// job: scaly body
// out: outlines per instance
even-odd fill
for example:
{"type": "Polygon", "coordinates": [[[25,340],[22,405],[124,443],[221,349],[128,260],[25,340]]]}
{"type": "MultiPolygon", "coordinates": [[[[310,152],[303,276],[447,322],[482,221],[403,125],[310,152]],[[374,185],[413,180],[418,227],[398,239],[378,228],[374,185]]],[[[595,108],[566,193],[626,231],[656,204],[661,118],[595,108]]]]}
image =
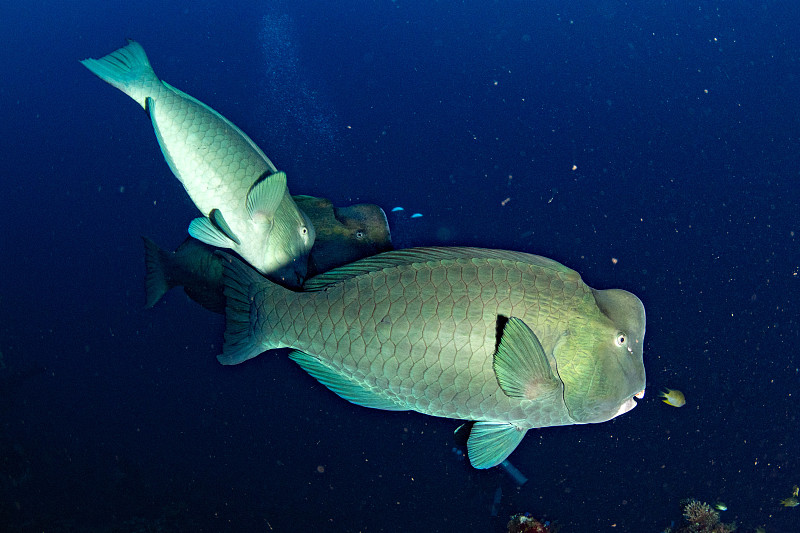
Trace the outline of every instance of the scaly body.
{"type": "Polygon", "coordinates": [[[488,467],[503,461],[529,428],[605,421],[634,407],[633,396],[645,387],[641,350],[644,334],[644,308],[634,295],[620,290],[596,291],[585,285],[577,273],[549,259],[522,253],[464,248],[422,248],[380,254],[311,279],[306,286],[310,293],[294,293],[260,280],[241,264],[226,262],[227,330],[222,363],[236,364],[269,349],[287,347],[297,350],[291,357],[316,378],[341,396],[360,405],[393,410],[414,410],[425,414],[477,421],[470,439],[470,457],[475,467],[488,467]]]}
{"type": "Polygon", "coordinates": [[[203,103],[162,81],[155,74],[142,47],[131,40],[128,45],[100,59],[87,59],[82,63],[99,77],[127,94],[147,110],[165,159],[199,210],[207,217],[195,220],[190,227],[190,234],[208,244],[234,250],[260,272],[287,278],[294,285],[299,285],[293,277],[304,278],[307,255],[314,241],[314,230],[309,220],[299,211],[287,189],[285,175],[279,172],[258,146],[234,124],[203,103]]]}

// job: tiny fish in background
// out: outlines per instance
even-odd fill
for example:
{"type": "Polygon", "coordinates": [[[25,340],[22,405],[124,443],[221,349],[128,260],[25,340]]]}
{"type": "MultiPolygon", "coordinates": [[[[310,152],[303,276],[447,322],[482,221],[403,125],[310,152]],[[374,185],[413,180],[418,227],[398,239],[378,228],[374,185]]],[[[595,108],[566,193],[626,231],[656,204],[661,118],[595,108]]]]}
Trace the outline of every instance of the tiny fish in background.
{"type": "Polygon", "coordinates": [[[797,498],[793,496],[793,497],[786,498],[780,501],[781,505],[785,507],[795,507],[799,505],[800,503],[797,498]]]}
{"type": "Polygon", "coordinates": [[[684,395],[681,391],[677,390],[670,389],[666,389],[666,391],[660,393],[660,397],[663,398],[663,402],[674,407],[680,407],[684,406],[686,402],[684,395]]]}

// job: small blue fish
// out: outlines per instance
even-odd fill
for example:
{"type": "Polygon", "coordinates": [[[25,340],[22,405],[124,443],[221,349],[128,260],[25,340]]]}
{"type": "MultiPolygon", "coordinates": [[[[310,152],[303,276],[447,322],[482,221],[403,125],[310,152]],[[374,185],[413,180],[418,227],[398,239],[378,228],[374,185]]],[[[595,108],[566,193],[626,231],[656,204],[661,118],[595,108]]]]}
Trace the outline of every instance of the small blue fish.
{"type": "Polygon", "coordinates": [[[395,212],[404,211],[404,208],[402,207],[395,207],[393,208],[392,208],[391,212],[395,212]]]}
{"type": "Polygon", "coordinates": [[[418,218],[424,216],[420,213],[413,213],[410,218],[418,218]]]}

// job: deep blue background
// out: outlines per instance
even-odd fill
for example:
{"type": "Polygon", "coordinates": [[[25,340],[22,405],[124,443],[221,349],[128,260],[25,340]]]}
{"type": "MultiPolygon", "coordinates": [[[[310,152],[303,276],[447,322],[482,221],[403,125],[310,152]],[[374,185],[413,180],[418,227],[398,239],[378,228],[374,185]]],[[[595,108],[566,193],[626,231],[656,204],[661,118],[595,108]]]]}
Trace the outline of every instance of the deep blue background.
{"type": "Polygon", "coordinates": [[[724,500],[745,532],[764,524],[768,533],[799,531],[800,510],[778,506],[800,479],[798,451],[800,228],[800,7],[790,2],[695,1],[641,2],[426,1],[226,2],[87,2],[66,9],[61,2],[5,2],[0,7],[1,85],[0,230],[0,460],[0,526],[25,531],[143,530],[143,526],[202,531],[504,531],[507,515],[524,511],[562,523],[564,533],[596,531],[658,532],[680,516],[680,499],[724,500]],[[649,393],[634,411],[606,424],[532,430],[510,459],[531,478],[520,491],[499,470],[473,471],[451,452],[456,421],[359,408],[326,391],[279,352],[230,368],[216,364],[224,322],[175,291],[153,310],[143,310],[143,234],[170,248],[180,243],[195,209],[164,162],[145,114],[131,99],[92,76],[77,60],[101,56],[124,44],[126,36],[141,41],[160,77],[212,106],[246,131],[290,177],[291,192],[330,197],[338,206],[364,201],[424,214],[423,218],[390,217],[396,244],[466,244],[526,251],[552,257],[579,271],[591,287],[630,289],[644,301],[648,315],[645,356],[649,393]],[[656,399],[663,386],[684,390],[688,405],[675,410],[656,399]],[[499,519],[488,516],[496,486],[504,490],[499,519]]]}

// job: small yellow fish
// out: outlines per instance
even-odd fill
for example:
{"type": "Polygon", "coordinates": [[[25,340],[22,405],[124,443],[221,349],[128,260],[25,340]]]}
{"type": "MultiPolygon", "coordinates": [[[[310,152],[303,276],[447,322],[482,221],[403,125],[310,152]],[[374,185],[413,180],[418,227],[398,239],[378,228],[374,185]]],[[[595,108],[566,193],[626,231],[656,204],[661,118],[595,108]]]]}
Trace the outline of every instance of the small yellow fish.
{"type": "Polygon", "coordinates": [[[800,487],[799,487],[796,485],[794,485],[792,491],[792,496],[794,497],[798,497],[800,494],[800,487]]]}
{"type": "Polygon", "coordinates": [[[666,391],[660,393],[660,397],[663,398],[663,402],[674,407],[682,407],[686,403],[684,395],[681,391],[677,390],[670,389],[666,389],[666,391]]]}
{"type": "Polygon", "coordinates": [[[792,496],[792,497],[787,498],[780,501],[781,505],[785,507],[795,507],[799,505],[800,503],[796,497],[792,496]]]}
{"type": "Polygon", "coordinates": [[[718,501],[714,506],[717,510],[722,511],[726,511],[728,508],[726,504],[720,501],[718,501]]]}

